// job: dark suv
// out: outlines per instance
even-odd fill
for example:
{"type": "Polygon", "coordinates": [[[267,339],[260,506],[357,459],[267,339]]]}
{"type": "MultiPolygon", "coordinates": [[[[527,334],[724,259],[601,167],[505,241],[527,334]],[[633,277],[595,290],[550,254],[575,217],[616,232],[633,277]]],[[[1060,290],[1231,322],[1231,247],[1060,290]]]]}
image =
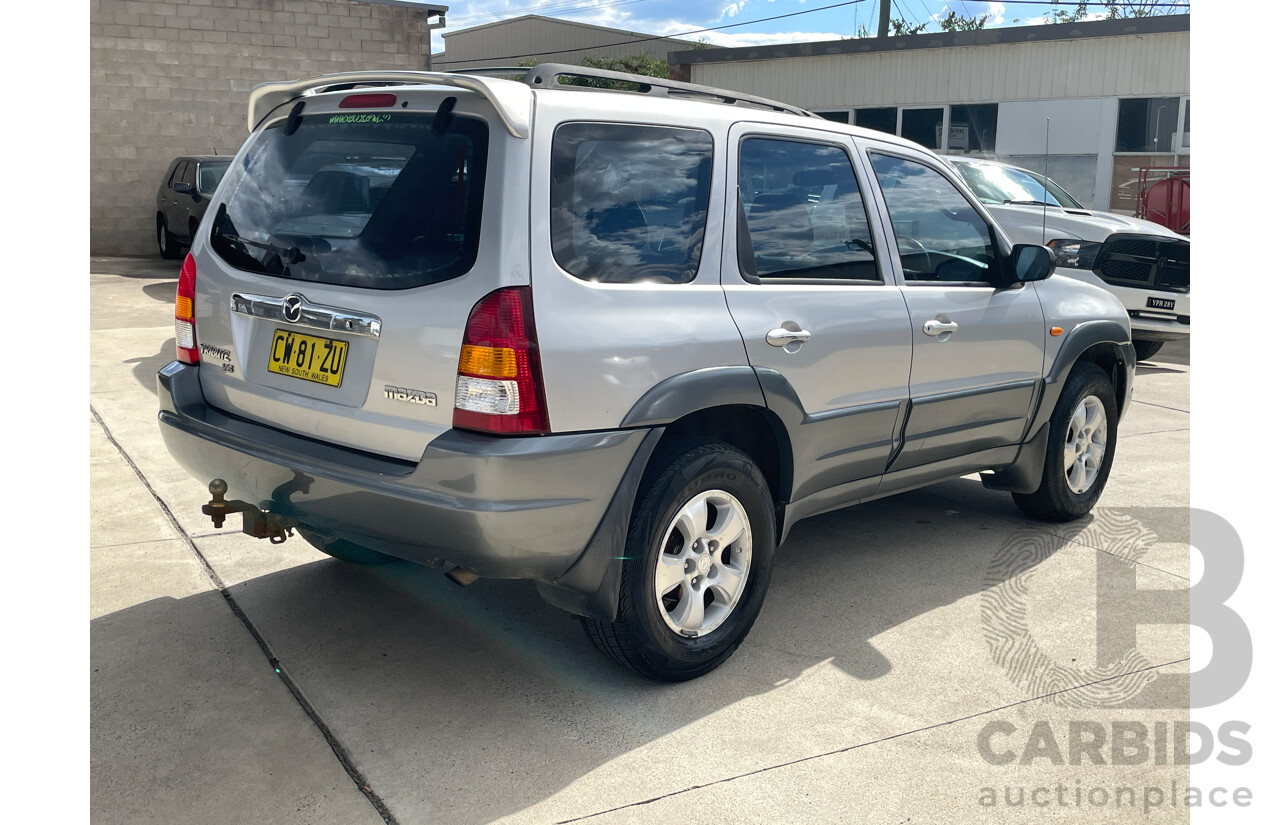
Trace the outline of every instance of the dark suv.
{"type": "Polygon", "coordinates": [[[179,259],[184,247],[189,247],[199,224],[208,206],[209,198],[217,187],[230,164],[230,157],[204,156],[186,156],[176,158],[170,165],[156,194],[155,211],[157,245],[162,259],[179,259]]]}

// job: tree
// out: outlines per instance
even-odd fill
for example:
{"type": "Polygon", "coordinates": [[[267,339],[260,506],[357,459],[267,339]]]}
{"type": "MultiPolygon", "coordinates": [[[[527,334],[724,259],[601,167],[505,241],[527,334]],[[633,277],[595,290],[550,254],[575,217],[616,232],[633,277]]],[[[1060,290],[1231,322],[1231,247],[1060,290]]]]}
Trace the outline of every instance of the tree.
{"type": "Polygon", "coordinates": [[[940,20],[939,24],[942,30],[950,32],[979,30],[984,28],[989,16],[985,14],[979,17],[968,17],[961,15],[957,15],[955,11],[951,10],[946,17],[940,20]]]}
{"type": "MultiPolygon", "coordinates": [[[[1145,17],[1176,11],[1171,7],[1164,9],[1160,4],[1161,0],[1118,0],[1105,3],[1106,19],[1113,19],[1145,17]]],[[[1084,2],[1076,2],[1072,11],[1057,9],[1051,10],[1049,14],[1050,23],[1075,23],[1089,20],[1094,16],[1089,13],[1089,4],[1084,2]]],[[[1051,0],[1053,6],[1059,5],[1059,0],[1051,0]]]]}
{"type": "Polygon", "coordinates": [[[904,20],[895,18],[890,20],[890,36],[906,36],[918,34],[924,31],[928,26],[928,22],[911,25],[907,24],[904,20]]]}

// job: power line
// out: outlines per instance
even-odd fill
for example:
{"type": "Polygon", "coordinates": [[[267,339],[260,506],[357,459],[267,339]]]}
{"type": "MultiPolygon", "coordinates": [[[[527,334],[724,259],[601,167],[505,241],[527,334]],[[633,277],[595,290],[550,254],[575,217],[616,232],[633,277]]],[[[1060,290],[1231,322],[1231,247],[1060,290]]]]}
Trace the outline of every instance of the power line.
{"type": "Polygon", "coordinates": [[[473,63],[478,61],[505,60],[515,60],[576,52],[590,51],[602,48],[620,46],[676,38],[777,20],[819,12],[842,7],[857,5],[869,0],[847,0],[841,3],[748,21],[698,29],[674,34],[645,37],[631,40],[570,49],[561,49],[531,54],[526,53],[502,56],[479,58],[471,60],[435,61],[434,65],[447,65],[459,63],[473,63]]]}
{"type": "MultiPolygon", "coordinates": [[[[712,27],[708,27],[666,35],[658,35],[611,43],[601,44],[595,46],[553,50],[537,53],[525,53],[493,57],[476,58],[471,60],[435,61],[435,65],[451,65],[459,63],[473,63],[479,61],[514,60],[595,50],[602,48],[630,45],[661,40],[672,39],[805,15],[843,7],[859,5],[869,0],[847,0],[836,4],[753,20],[712,27]]],[[[1189,8],[1190,2],[1161,2],[1145,4],[1149,8],[1161,7],[1176,8],[1189,8]]],[[[1001,0],[1007,5],[1048,5],[1042,0],[1001,0]]],[[[1075,3],[1079,5],[1105,7],[1116,4],[1112,2],[1075,3]]],[[[892,0],[894,8],[898,8],[896,0],[892,0]]]]}

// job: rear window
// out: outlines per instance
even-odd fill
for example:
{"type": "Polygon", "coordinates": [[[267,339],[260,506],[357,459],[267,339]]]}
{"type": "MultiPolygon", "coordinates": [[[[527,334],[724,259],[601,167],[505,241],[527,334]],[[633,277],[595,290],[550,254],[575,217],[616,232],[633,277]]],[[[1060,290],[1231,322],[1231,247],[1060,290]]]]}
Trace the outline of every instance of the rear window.
{"type": "Polygon", "coordinates": [[[225,201],[215,214],[211,234],[213,250],[227,262],[241,269],[298,280],[381,289],[403,289],[447,280],[470,271],[477,254],[489,130],[482,120],[455,115],[437,135],[431,115],[389,112],[373,114],[326,114],[302,117],[292,132],[283,121],[266,128],[231,172],[225,201]]]}
{"type": "Polygon", "coordinates": [[[700,260],[709,198],[713,148],[711,134],[701,130],[626,124],[570,123],[557,128],[552,146],[551,235],[554,258],[563,269],[583,280],[619,283],[683,283],[693,280],[700,260]]]}

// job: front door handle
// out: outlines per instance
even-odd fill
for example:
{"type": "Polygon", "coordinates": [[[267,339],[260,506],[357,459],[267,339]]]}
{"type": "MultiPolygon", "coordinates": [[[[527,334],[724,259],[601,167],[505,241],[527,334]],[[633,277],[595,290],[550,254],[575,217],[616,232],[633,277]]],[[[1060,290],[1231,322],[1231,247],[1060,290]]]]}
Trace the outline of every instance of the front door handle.
{"type": "Polygon", "coordinates": [[[941,335],[953,333],[957,331],[959,327],[957,323],[953,322],[944,322],[937,320],[928,320],[923,327],[923,332],[927,335],[936,337],[941,335]]]}
{"type": "Polygon", "coordinates": [[[776,347],[786,347],[792,344],[802,344],[810,340],[812,334],[808,331],[803,329],[776,328],[769,331],[766,336],[766,340],[769,345],[776,347]]]}

